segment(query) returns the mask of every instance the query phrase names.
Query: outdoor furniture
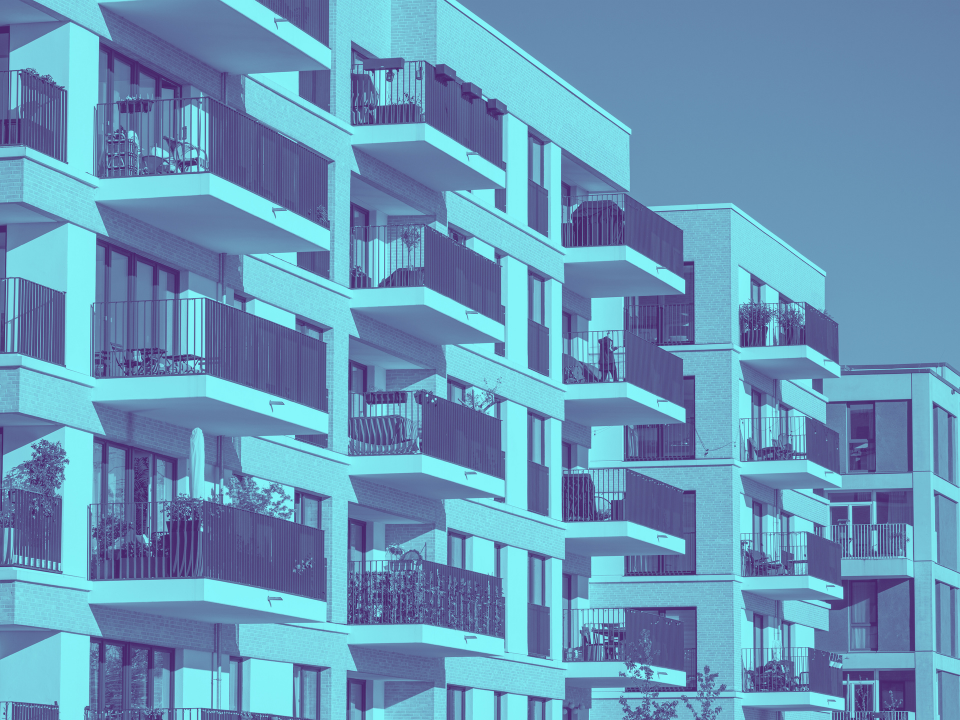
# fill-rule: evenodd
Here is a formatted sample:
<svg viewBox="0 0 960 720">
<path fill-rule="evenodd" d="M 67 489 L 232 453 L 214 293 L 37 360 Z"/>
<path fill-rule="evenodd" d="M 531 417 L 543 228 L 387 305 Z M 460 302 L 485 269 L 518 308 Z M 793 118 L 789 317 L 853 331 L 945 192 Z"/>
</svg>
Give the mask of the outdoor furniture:
<svg viewBox="0 0 960 720">
<path fill-rule="evenodd" d="M 351 73 L 351 79 L 353 103 L 354 124 L 370 124 L 376 121 L 376 107 L 378 103 L 378 94 L 375 88 L 371 77 L 365 73 Z"/>
<path fill-rule="evenodd" d="M 581 361 L 574 358 L 570 355 L 564 354 L 562 358 L 562 363 L 564 382 L 571 384 L 601 382 L 601 373 L 599 367 Z"/>
<path fill-rule="evenodd" d="M 204 357 L 188 353 L 186 354 L 174 355 L 169 358 L 168 372 L 171 374 L 181 375 L 192 374 L 203 374 L 206 370 L 206 362 Z"/>
<path fill-rule="evenodd" d="M 595 494 L 595 486 L 592 476 L 588 473 L 566 474 L 563 479 L 562 490 L 565 521 L 590 521 L 597 519 L 597 512 Z"/>
<path fill-rule="evenodd" d="M 418 449 L 418 444 L 416 439 L 412 437 L 412 429 L 407 418 L 401 415 L 385 415 L 373 417 L 350 417 L 348 424 L 348 436 L 351 440 L 362 444 L 364 450 L 377 450 L 384 454 L 416 453 Z"/>
<path fill-rule="evenodd" d="M 577 246 L 594 246 L 619 245 L 623 243 L 624 212 L 614 200 L 586 200 L 579 205 L 572 215 L 572 243 Z"/>
<path fill-rule="evenodd" d="M 105 136 L 104 164 L 107 177 L 123 177 L 140 175 L 140 151 L 139 140 L 135 132 L 126 130 L 120 125 L 116 131 Z"/>
<path fill-rule="evenodd" d="M 164 141 L 168 144 L 173 167 L 180 173 L 189 172 L 203 172 L 207 170 L 208 161 L 206 151 L 183 139 L 178 139 L 168 136 L 163 136 Z"/>
</svg>

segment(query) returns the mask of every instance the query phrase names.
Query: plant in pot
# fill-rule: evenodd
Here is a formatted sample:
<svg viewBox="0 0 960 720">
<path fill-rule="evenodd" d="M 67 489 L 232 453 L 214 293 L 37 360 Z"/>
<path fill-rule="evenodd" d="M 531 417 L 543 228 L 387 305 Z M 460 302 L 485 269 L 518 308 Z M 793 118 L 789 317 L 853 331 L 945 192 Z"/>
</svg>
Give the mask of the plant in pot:
<svg viewBox="0 0 960 720">
<path fill-rule="evenodd" d="M 65 481 L 65 467 L 69 462 L 61 443 L 42 439 L 31 446 L 32 451 L 31 458 L 14 467 L 4 478 L 2 498 L 0 498 L 0 525 L 3 529 L 2 547 L 5 555 L 14 545 L 14 533 L 21 533 L 15 541 L 19 554 L 33 560 L 54 561 L 59 555 L 58 527 L 61 515 L 61 502 L 58 494 Z"/>
<path fill-rule="evenodd" d="M 129 96 L 117 102 L 119 112 L 124 113 L 133 113 L 150 112 L 155 101 L 153 98 L 146 98 L 138 96 Z"/>
<path fill-rule="evenodd" d="M 105 579 L 125 577 L 125 557 L 126 543 L 120 543 L 133 529 L 133 523 L 120 515 L 108 511 L 96 517 L 97 523 L 92 528 L 92 538 L 94 542 L 94 558 L 96 562 L 92 565 L 98 579 Z"/>
<path fill-rule="evenodd" d="M 739 309 L 739 317 L 741 333 L 741 347 L 760 347 L 765 345 L 769 324 L 775 311 L 769 304 L 751 302 L 742 304 Z"/>
<path fill-rule="evenodd" d="M 421 243 L 422 236 L 420 227 L 413 225 L 406 225 L 401 227 L 398 233 L 398 238 L 407 249 L 408 259 L 408 270 L 414 271 L 415 267 L 414 260 L 414 253 Z"/>
<path fill-rule="evenodd" d="M 776 312 L 780 333 L 779 344 L 784 345 L 800 345 L 804 343 L 805 315 L 800 305 L 792 303 L 779 305 Z"/>
<path fill-rule="evenodd" d="M 169 563 L 168 577 L 201 577 L 201 537 L 204 500 L 181 493 L 173 500 L 167 503 L 165 508 L 168 528 L 165 561 Z"/>
</svg>

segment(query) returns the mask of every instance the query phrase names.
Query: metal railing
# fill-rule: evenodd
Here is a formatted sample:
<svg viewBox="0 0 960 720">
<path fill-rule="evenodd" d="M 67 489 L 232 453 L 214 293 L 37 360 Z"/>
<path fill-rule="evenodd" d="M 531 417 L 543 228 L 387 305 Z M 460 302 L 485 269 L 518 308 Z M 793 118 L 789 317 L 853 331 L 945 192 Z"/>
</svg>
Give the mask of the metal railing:
<svg viewBox="0 0 960 720">
<path fill-rule="evenodd" d="M 329 0 L 258 0 L 258 2 L 320 42 L 329 47 Z"/>
<path fill-rule="evenodd" d="M 684 669 L 683 622 L 653 613 L 629 609 L 609 608 L 564 610 L 564 626 L 569 628 L 569 645 L 564 648 L 563 662 L 580 662 L 613 661 L 623 663 L 629 659 L 652 666 L 680 670 Z"/>
<path fill-rule="evenodd" d="M 328 169 L 331 161 L 310 148 L 283 135 L 246 114 L 229 107 L 210 97 L 154 100 L 138 99 L 97 105 L 95 116 L 96 140 L 94 164 L 98 178 L 149 176 L 209 172 L 326 228 L 330 227 L 328 216 Z"/>
<path fill-rule="evenodd" d="M 505 602 L 500 578 L 424 560 L 406 561 L 405 560 L 351 562 L 348 580 L 348 624 L 368 625 L 425 624 L 504 639 Z"/>
<path fill-rule="evenodd" d="M 462 81 L 456 78 L 443 80 L 438 77 L 435 66 L 425 61 L 399 61 L 399 67 L 384 68 L 381 60 L 369 60 L 353 66 L 351 79 L 353 104 L 351 121 L 353 125 L 385 125 L 425 123 L 433 127 L 501 169 L 505 168 L 503 157 L 503 126 L 500 115 L 487 112 L 487 102 L 481 97 L 471 98 L 462 92 Z"/>
<path fill-rule="evenodd" d="M 769 460 L 792 460 L 803 459 L 811 461 L 826 469 L 840 474 L 840 444 L 839 433 L 818 420 L 805 416 L 792 416 L 783 418 L 778 416 L 762 418 L 745 418 L 740 420 L 740 461 L 747 462 Z"/>
<path fill-rule="evenodd" d="M 629 469 L 611 468 L 564 472 L 562 488 L 564 522 L 627 521 L 674 536 L 681 536 L 683 532 L 683 491 Z"/>
<path fill-rule="evenodd" d="M 683 277 L 683 231 L 678 228 L 628 195 L 621 193 L 603 193 L 565 198 L 563 204 L 563 218 L 562 245 L 568 248 L 624 245 L 630 247 L 674 273 Z"/>
<path fill-rule="evenodd" d="M 873 559 L 878 558 L 912 558 L 912 526 L 906 523 L 888 523 L 886 524 L 839 524 L 830 526 L 830 539 L 840 545 L 843 558 Z"/>
<path fill-rule="evenodd" d="M 504 454 L 502 450 L 501 420 L 467 406 L 450 401 L 423 390 L 350 393 L 350 415 L 348 429 L 350 455 L 383 455 L 422 454 L 501 478 L 505 477 Z"/>
<path fill-rule="evenodd" d="M 643 339 L 656 345 L 670 345 L 691 344 L 695 343 L 695 319 L 693 302 L 664 305 L 636 305 L 628 299 L 625 309 L 625 327 L 638 335 Z"/>
<path fill-rule="evenodd" d="M 650 555 L 624 556 L 624 576 L 653 576 L 696 575 L 696 532 L 681 533 L 685 541 L 685 555 Z"/>
<path fill-rule="evenodd" d="M 90 580 L 202 578 L 244 585 L 316 599 L 325 599 L 324 531 L 306 525 L 205 500 L 183 497 L 170 501 L 90 504 L 91 545 Z"/>
<path fill-rule="evenodd" d="M 3 353 L 17 353 L 62 366 L 65 362 L 65 293 L 54 290 L 22 278 L 0 278 L 0 347 Z"/>
<path fill-rule="evenodd" d="M 320 410 L 327 410 L 326 371 L 326 346 L 323 341 L 208 298 L 187 298 L 170 300 L 93 303 L 93 376 L 99 378 L 208 375 L 249 387 Z"/>
<path fill-rule="evenodd" d="M 168 708 L 95 710 L 88 707 L 84 712 L 84 720 L 295 720 L 291 717 L 278 715 L 274 713 L 266 713 L 232 710 L 200 708 Z"/>
<path fill-rule="evenodd" d="M 913 712 L 911 711 L 890 710 L 884 711 L 875 710 L 877 711 L 832 711 L 832 720 L 912 720 Z"/>
<path fill-rule="evenodd" d="M 842 668 L 842 655 L 811 648 L 747 648 L 742 650 L 742 692 L 790 692 L 811 691 L 837 697 L 843 697 Z"/>
<path fill-rule="evenodd" d="M 427 287 L 500 323 L 504 321 L 501 293 L 501 269 L 495 261 L 486 258 L 427 225 L 426 224 L 353 227 L 351 239 L 351 287 L 359 289 L 372 288 Z"/>
<path fill-rule="evenodd" d="M 67 91 L 30 70 L 0 71 L 0 146 L 26 146 L 63 162 L 67 161 Z"/>
<path fill-rule="evenodd" d="M 528 226 L 532 229 L 546 236 L 549 230 L 549 197 L 548 190 L 537 183 L 533 179 L 528 179 Z"/>
<path fill-rule="evenodd" d="M 565 337 L 565 345 L 569 351 L 563 354 L 563 383 L 568 384 L 615 382 L 628 382 L 657 396 L 679 405 L 683 405 L 683 362 L 682 358 L 647 341 L 631 331 L 602 331 L 569 332 Z"/>
<path fill-rule="evenodd" d="M 547 658 L 550 654 L 550 607 L 528 602 L 528 655 L 543 658 Z"/>
<path fill-rule="evenodd" d="M 60 573 L 62 569 L 62 498 L 58 496 L 44 496 L 30 489 L 0 489 L 0 566 L 20 567 Z"/>
<path fill-rule="evenodd" d="M 59 707 L 54 705 L 6 701 L 0 702 L 0 720 L 59 720 Z"/>
<path fill-rule="evenodd" d="M 646 425 L 625 426 L 625 450 L 624 455 L 626 461 L 649 461 L 695 459 L 696 455 L 696 426 L 694 418 L 687 418 L 685 424 L 662 425 L 658 424 Z"/>
<path fill-rule="evenodd" d="M 841 548 L 839 544 L 810 532 L 765 532 L 761 533 L 745 533 L 741 535 L 742 577 L 796 576 L 811 576 L 837 586 L 841 586 Z"/>
<path fill-rule="evenodd" d="M 549 328 L 530 318 L 528 324 L 528 368 L 543 375 L 549 375 Z"/>
<path fill-rule="evenodd" d="M 839 332 L 837 322 L 808 303 L 745 303 L 740 306 L 739 316 L 742 347 L 762 347 L 806 345 L 835 362 L 839 363 Z"/>
<path fill-rule="evenodd" d="M 547 516 L 549 512 L 549 468 L 533 461 L 528 461 L 528 510 L 537 514 Z"/>
</svg>

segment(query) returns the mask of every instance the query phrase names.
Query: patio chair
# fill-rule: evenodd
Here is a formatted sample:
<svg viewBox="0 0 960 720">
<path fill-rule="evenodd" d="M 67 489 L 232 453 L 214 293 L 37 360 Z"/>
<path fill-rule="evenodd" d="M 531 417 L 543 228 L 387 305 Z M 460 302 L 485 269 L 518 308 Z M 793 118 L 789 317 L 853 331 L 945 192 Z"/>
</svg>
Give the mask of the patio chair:
<svg viewBox="0 0 960 720">
<path fill-rule="evenodd" d="M 783 460 L 788 459 L 793 459 L 794 454 L 792 445 L 789 441 L 789 435 L 785 433 L 781 433 L 778 438 L 774 441 L 773 446 L 775 455 L 775 459 L 779 459 Z"/>
</svg>

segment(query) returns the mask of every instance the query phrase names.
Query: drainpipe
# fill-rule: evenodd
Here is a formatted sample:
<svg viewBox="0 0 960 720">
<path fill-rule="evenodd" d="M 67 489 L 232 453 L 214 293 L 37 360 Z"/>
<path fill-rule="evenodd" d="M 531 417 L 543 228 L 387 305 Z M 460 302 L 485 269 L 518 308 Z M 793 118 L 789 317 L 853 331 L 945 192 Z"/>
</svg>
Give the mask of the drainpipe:
<svg viewBox="0 0 960 720">
<path fill-rule="evenodd" d="M 213 661 L 211 689 L 212 694 L 211 703 L 215 709 L 220 709 L 221 705 L 221 687 L 222 673 L 221 650 L 221 623 L 214 623 L 214 656 Z"/>
</svg>

